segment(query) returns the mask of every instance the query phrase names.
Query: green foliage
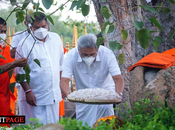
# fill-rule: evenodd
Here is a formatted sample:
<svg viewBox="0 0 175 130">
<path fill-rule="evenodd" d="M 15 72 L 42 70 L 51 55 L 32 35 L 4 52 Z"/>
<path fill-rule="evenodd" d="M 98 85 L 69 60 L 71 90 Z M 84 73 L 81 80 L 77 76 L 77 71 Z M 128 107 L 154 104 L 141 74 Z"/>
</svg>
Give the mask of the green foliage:
<svg viewBox="0 0 175 130">
<path fill-rule="evenodd" d="M 53 2 L 53 0 L 42 0 L 42 3 L 46 9 L 49 9 L 51 6 Z"/>
<path fill-rule="evenodd" d="M 0 58 L 5 59 L 5 57 L 3 57 L 0 53 Z"/>
<path fill-rule="evenodd" d="M 104 22 L 103 27 L 104 28 L 106 28 L 107 25 L 109 25 L 108 33 L 109 33 L 113 32 L 115 28 L 113 24 L 114 23 L 111 23 L 107 21 L 108 22 Z"/>
<path fill-rule="evenodd" d="M 24 82 L 24 81 L 26 78 L 26 74 L 17 74 L 16 77 L 16 81 L 19 82 Z"/>
<path fill-rule="evenodd" d="M 107 19 L 109 19 L 110 15 L 111 17 L 111 12 L 107 6 L 102 6 L 100 10 L 101 10 L 102 15 Z"/>
<path fill-rule="evenodd" d="M 36 118 L 31 118 L 29 119 L 30 123 L 28 124 L 27 124 L 16 126 L 12 129 L 14 130 L 34 130 L 36 128 L 43 126 L 43 125 L 40 121 L 40 119 Z"/>
<path fill-rule="evenodd" d="M 12 6 L 16 4 L 17 0 L 10 0 L 10 2 Z"/>
<path fill-rule="evenodd" d="M 170 13 L 171 10 L 169 8 L 163 7 L 162 11 L 163 11 L 164 14 L 166 14 Z"/>
<path fill-rule="evenodd" d="M 155 17 L 151 17 L 149 20 L 156 26 L 158 27 L 161 32 L 162 30 L 162 28 L 158 21 L 157 21 Z"/>
<path fill-rule="evenodd" d="M 114 51 L 114 50 L 118 49 L 119 50 L 124 46 L 122 45 L 116 41 L 110 41 L 109 44 L 110 49 Z"/>
<path fill-rule="evenodd" d="M 90 6 L 85 4 L 82 6 L 82 12 L 83 16 L 87 16 L 88 15 L 90 10 Z"/>
<path fill-rule="evenodd" d="M 48 20 L 53 24 L 51 25 L 54 25 L 54 21 L 53 20 L 50 16 L 46 16 Z"/>
<path fill-rule="evenodd" d="M 174 0 L 167 0 L 171 3 L 174 4 L 175 3 Z"/>
<path fill-rule="evenodd" d="M 13 69 L 11 70 L 10 70 L 8 74 L 9 74 L 9 79 L 11 79 L 13 73 Z"/>
<path fill-rule="evenodd" d="M 96 44 L 98 48 L 104 41 L 104 38 L 100 37 L 98 38 L 97 39 L 97 43 Z"/>
<path fill-rule="evenodd" d="M 142 48 L 147 49 L 149 45 L 149 44 L 151 41 L 151 34 L 149 30 L 145 28 L 144 29 L 138 30 L 136 33 L 136 35 L 137 39 L 142 47 Z"/>
<path fill-rule="evenodd" d="M 64 118 L 62 119 L 57 123 L 59 123 L 63 125 L 65 130 L 90 130 L 90 125 L 89 127 L 86 123 L 85 125 L 86 126 L 84 126 L 82 121 L 78 121 L 75 119 L 68 118 Z"/>
<path fill-rule="evenodd" d="M 14 82 L 9 85 L 9 86 L 12 93 L 14 93 L 14 90 L 16 82 Z"/>
<path fill-rule="evenodd" d="M 117 58 L 118 58 L 119 64 L 120 65 L 122 65 L 124 63 L 125 59 L 124 54 L 122 53 L 120 54 L 119 54 Z"/>
<path fill-rule="evenodd" d="M 159 101 L 157 100 L 152 101 L 149 99 L 143 99 L 138 102 L 135 103 L 133 110 L 131 110 L 126 107 L 125 109 L 127 109 L 127 113 L 126 113 L 123 115 L 125 124 L 124 124 L 123 128 L 118 129 L 120 130 L 129 130 L 127 129 L 134 130 L 134 129 L 141 130 L 166 130 L 175 129 L 175 107 L 172 109 L 171 109 L 167 107 Z"/>
<path fill-rule="evenodd" d="M 143 28 L 143 22 L 141 21 L 142 22 L 135 20 L 134 23 L 136 29 L 139 30 Z"/>
<path fill-rule="evenodd" d="M 38 59 L 34 59 L 34 62 L 40 66 L 41 67 L 40 61 Z"/>
<path fill-rule="evenodd" d="M 169 37 L 168 36 L 168 40 L 171 40 L 175 32 L 175 29 L 173 29 Z"/>
<path fill-rule="evenodd" d="M 149 5 L 138 5 L 141 7 L 146 10 L 148 10 L 154 13 L 159 13 L 152 7 L 147 6 Z"/>
<path fill-rule="evenodd" d="M 128 36 L 128 32 L 126 30 L 122 29 L 122 37 L 125 41 L 126 40 Z"/>
<path fill-rule="evenodd" d="M 28 84 L 30 83 L 30 75 L 29 75 L 31 71 L 31 70 L 28 64 L 24 67 L 23 68 L 24 72 L 25 70 L 26 75 L 26 79 Z"/>
</svg>

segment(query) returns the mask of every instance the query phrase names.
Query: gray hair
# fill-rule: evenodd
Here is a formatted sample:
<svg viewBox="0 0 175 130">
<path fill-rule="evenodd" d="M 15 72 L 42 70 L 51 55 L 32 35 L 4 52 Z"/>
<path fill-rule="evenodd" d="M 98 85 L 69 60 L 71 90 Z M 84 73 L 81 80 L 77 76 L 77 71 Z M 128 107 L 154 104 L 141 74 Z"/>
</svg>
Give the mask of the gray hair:
<svg viewBox="0 0 175 130">
<path fill-rule="evenodd" d="M 77 42 L 78 46 L 78 50 L 81 50 L 83 48 L 91 48 L 95 47 L 96 51 L 97 49 L 97 44 L 96 46 L 97 37 L 93 34 L 86 34 L 88 35 L 84 35 L 80 37 L 79 38 Z"/>
</svg>

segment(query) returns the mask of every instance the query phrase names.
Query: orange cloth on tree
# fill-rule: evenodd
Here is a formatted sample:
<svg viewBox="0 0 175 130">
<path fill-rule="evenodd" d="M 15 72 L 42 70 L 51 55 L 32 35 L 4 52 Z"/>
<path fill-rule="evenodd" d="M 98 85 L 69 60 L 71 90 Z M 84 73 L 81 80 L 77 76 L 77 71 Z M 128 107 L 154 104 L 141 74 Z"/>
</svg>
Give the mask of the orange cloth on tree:
<svg viewBox="0 0 175 130">
<path fill-rule="evenodd" d="M 0 74 L 0 116 L 5 116 L 10 115 L 10 90 L 9 86 L 10 84 L 9 73 L 8 75 L 9 71 L 6 72 L 2 74 Z M 0 51 L 1 51 L 0 53 L 5 59 L 0 58 L 0 65 L 2 65 L 12 62 L 13 60 L 10 55 L 10 48 L 11 47 L 7 46 L 4 48 L 2 48 L 1 44 L 0 47 Z M 10 127 L 9 126 L 8 124 L 0 124 L 1 125 Z"/>
<path fill-rule="evenodd" d="M 160 53 L 154 52 L 146 56 L 139 61 L 135 64 L 129 68 L 129 71 L 133 70 L 136 66 L 142 66 L 155 68 L 166 69 L 170 67 L 170 66 L 174 66 L 175 64 L 175 52 L 172 51 L 175 51 L 175 49 L 171 49 L 162 53 Z"/>
</svg>

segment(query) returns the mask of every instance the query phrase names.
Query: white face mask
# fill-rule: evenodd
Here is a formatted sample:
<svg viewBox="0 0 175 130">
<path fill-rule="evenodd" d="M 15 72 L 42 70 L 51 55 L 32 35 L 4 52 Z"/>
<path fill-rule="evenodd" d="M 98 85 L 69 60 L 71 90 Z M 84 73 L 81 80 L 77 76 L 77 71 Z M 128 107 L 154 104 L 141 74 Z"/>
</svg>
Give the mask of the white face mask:
<svg viewBox="0 0 175 130">
<path fill-rule="evenodd" d="M 49 31 L 45 28 L 40 28 L 34 31 L 34 33 L 35 37 L 39 39 L 43 39 L 47 36 L 48 32 Z"/>
<path fill-rule="evenodd" d="M 5 43 L 4 41 L 6 36 L 7 35 L 3 33 L 1 34 L 0 35 L 0 39 L 1 37 L 0 44 L 2 47 L 3 47 Z M 3 40 L 2 41 L 2 39 L 3 39 Z"/>
<path fill-rule="evenodd" d="M 95 57 L 91 56 L 89 57 L 83 57 L 82 60 L 89 66 L 92 64 L 95 59 Z"/>
</svg>

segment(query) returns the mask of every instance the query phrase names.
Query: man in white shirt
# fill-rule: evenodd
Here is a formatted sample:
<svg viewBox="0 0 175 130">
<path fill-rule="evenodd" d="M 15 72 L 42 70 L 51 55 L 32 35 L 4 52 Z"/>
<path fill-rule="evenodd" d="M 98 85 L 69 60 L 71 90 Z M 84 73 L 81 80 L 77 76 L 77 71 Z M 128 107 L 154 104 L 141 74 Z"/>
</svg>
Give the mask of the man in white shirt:
<svg viewBox="0 0 175 130">
<path fill-rule="evenodd" d="M 27 120 L 28 122 L 30 117 L 36 118 L 39 118 L 44 125 L 48 123 L 57 123 L 58 120 L 59 122 L 59 103 L 62 99 L 61 96 L 60 85 L 59 87 L 60 81 L 60 76 L 62 71 L 63 57 L 64 56 L 62 43 L 60 38 L 56 33 L 48 32 L 48 23 L 45 14 L 39 12 L 39 16 L 38 14 L 33 15 L 35 19 L 32 18 L 32 26 L 31 28 L 33 36 L 31 35 L 26 39 L 24 44 L 22 40 L 18 45 L 17 50 L 20 55 L 24 57 L 28 57 L 28 64 L 31 70 L 30 75 L 30 81 L 29 85 L 26 81 L 24 81 L 20 83 L 22 86 L 24 90 L 26 98 L 26 102 L 25 99 L 21 104 L 25 104 L 23 112 L 26 118 L 26 122 Z M 24 70 L 19 68 L 18 69 L 17 73 L 21 74 L 25 74 Z M 38 59 L 40 63 L 41 67 L 36 63 L 36 59 Z M 17 52 L 16 55 L 17 57 Z"/>
<path fill-rule="evenodd" d="M 76 90 L 88 88 L 101 88 L 113 90 L 116 91 L 122 98 L 122 93 L 124 88 L 124 84 L 118 64 L 114 55 L 112 51 L 107 48 L 103 46 L 98 47 L 97 49 L 96 42 L 96 36 L 92 34 L 86 34 L 88 35 L 81 36 L 78 40 L 78 48 L 75 48 L 70 51 L 69 52 L 64 62 L 64 66 L 61 81 L 61 87 L 62 93 L 66 96 L 70 95 L 69 81 L 72 75 L 74 76 L 75 82 Z M 112 104 L 108 105 L 92 105 L 88 104 L 76 103 L 76 116 L 77 120 L 80 120 L 84 122 L 88 123 L 88 125 L 92 127 L 95 122 L 100 118 L 104 116 L 114 115 L 113 105 Z"/>
</svg>

